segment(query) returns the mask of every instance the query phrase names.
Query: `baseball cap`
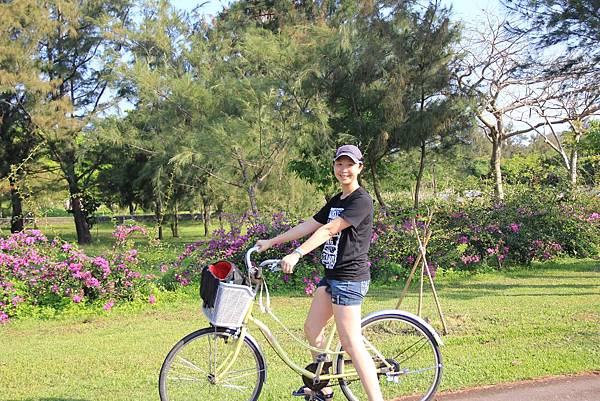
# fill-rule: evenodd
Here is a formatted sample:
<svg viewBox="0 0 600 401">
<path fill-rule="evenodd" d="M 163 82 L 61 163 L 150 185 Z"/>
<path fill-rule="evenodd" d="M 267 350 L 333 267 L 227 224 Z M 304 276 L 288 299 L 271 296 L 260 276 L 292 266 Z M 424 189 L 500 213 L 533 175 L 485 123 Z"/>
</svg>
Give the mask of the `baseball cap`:
<svg viewBox="0 0 600 401">
<path fill-rule="evenodd" d="M 341 145 L 337 150 L 335 156 L 334 161 L 343 156 L 347 156 L 351 158 L 355 163 L 359 164 L 363 164 L 363 156 L 359 148 L 354 145 Z"/>
</svg>

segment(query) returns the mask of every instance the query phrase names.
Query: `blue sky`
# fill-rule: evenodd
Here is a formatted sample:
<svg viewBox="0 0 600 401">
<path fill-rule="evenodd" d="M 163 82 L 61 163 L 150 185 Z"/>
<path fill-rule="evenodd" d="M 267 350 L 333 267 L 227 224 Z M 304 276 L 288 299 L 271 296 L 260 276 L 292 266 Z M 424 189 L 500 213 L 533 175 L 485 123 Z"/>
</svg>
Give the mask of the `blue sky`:
<svg viewBox="0 0 600 401">
<path fill-rule="evenodd" d="M 501 12 L 502 7 L 500 4 L 499 0 L 443 0 L 444 4 L 452 5 L 453 9 L 453 13 L 457 19 L 468 20 L 482 15 L 486 12 L 497 13 Z M 206 14 L 215 15 L 224 5 L 230 2 L 227 0 L 171 0 L 171 3 L 177 7 L 189 10 L 199 4 L 206 2 L 206 5 L 202 8 Z"/>
</svg>

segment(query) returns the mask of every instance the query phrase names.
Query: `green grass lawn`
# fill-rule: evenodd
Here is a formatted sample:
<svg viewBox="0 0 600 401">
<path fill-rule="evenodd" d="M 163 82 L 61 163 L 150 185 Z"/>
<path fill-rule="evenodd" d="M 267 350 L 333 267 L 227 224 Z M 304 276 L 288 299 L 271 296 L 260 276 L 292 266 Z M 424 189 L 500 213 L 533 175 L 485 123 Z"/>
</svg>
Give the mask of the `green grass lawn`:
<svg viewBox="0 0 600 401">
<path fill-rule="evenodd" d="M 436 282 L 450 331 L 443 339 L 446 345 L 442 347 L 445 369 L 440 391 L 553 375 L 600 370 L 600 267 L 597 261 L 567 261 L 551 264 L 537 265 L 531 269 L 520 269 L 469 276 L 445 276 Z M 124 307 L 100 314 L 70 317 L 47 321 L 23 320 L 0 326 L 0 400 L 82 401 L 87 400 L 156 400 L 158 371 L 167 352 L 176 341 L 189 332 L 207 325 L 201 314 L 194 288 L 173 295 L 170 300 L 136 309 Z M 273 354 L 256 329 L 254 333 L 267 355 L 268 377 L 260 399 L 276 401 L 292 398 L 288 394 L 302 383 Z M 274 312 L 299 335 L 310 299 L 299 295 L 274 296 Z M 373 287 L 364 306 L 365 312 L 394 307 L 401 289 L 399 282 L 397 286 Z M 437 329 L 441 327 L 429 292 L 423 313 Z M 286 339 L 281 330 L 274 330 L 300 360 L 308 362 L 308 357 L 292 340 Z M 412 290 L 402 307 L 409 311 L 416 311 L 416 290 Z M 335 399 L 344 399 L 340 393 Z"/>
</svg>

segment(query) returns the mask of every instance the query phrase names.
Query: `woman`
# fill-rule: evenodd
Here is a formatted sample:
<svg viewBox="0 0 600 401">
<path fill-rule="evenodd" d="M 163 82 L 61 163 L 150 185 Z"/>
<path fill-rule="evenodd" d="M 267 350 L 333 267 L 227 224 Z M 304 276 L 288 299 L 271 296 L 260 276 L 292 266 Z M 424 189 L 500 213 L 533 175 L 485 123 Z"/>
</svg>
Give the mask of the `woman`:
<svg viewBox="0 0 600 401">
<path fill-rule="evenodd" d="M 337 149 L 333 164 L 334 174 L 341 186 L 342 192 L 336 195 L 317 213 L 313 217 L 272 239 L 258 241 L 259 252 L 265 251 L 275 245 L 298 239 L 313 234 L 290 254 L 284 257 L 281 262 L 283 272 L 290 274 L 302 256 L 324 244 L 321 260 L 325 268 L 324 278 L 318 283 L 304 327 L 305 336 L 312 346 L 324 348 L 324 330 L 330 318 L 334 317 L 342 346 L 351 358 L 370 401 L 383 401 L 374 363 L 363 344 L 360 325 L 361 319 L 361 303 L 368 290 L 370 275 L 367 255 L 372 234 L 373 216 L 373 202 L 370 196 L 358 183 L 358 177 L 363 169 L 363 157 L 359 149 L 353 145 L 344 145 Z M 307 387 L 302 387 L 292 395 L 312 395 L 321 400 L 327 400 L 333 397 L 332 389 L 327 387 L 314 394 Z"/>
</svg>

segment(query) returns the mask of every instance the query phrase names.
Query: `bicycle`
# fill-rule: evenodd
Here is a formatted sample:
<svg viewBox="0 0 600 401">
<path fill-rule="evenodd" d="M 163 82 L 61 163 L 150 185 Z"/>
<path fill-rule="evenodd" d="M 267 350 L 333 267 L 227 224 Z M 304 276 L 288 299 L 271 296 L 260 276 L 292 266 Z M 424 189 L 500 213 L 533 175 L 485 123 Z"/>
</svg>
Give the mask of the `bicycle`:
<svg viewBox="0 0 600 401">
<path fill-rule="evenodd" d="M 237 307 L 238 322 L 227 322 L 226 327 L 221 326 L 218 317 L 205 310 L 211 321 L 211 326 L 193 332 L 181 339 L 169 352 L 161 368 L 159 379 L 159 393 L 162 401 L 207 400 L 236 400 L 257 401 L 266 378 L 267 367 L 264 355 L 258 343 L 249 333 L 249 323 L 253 323 L 263 335 L 268 343 L 287 366 L 302 377 L 306 386 L 315 391 L 337 384 L 349 401 L 363 401 L 367 400 L 352 362 L 339 344 L 332 350 L 335 333 L 335 322 L 329 333 L 323 349 L 313 347 L 293 335 L 270 310 L 270 298 L 262 272 L 264 268 L 278 272 L 279 260 L 266 260 L 255 267 L 251 261 L 251 254 L 259 249 L 255 247 L 247 251 L 245 261 L 249 276 L 255 285 L 254 290 L 230 284 L 224 286 L 224 294 L 234 288 L 242 300 Z M 440 383 L 443 367 L 441 355 L 439 348 L 442 342 L 435 330 L 418 316 L 399 310 L 382 310 L 368 314 L 362 320 L 363 338 L 376 365 L 382 391 L 386 400 L 412 400 L 427 401 L 432 399 Z M 319 354 L 317 361 L 303 368 L 294 362 L 280 344 L 267 325 L 252 315 L 257 293 L 259 295 L 259 306 L 274 319 L 305 348 Z M 235 309 L 229 304 L 223 304 L 227 313 Z M 218 294 L 215 306 L 225 299 Z"/>
</svg>

